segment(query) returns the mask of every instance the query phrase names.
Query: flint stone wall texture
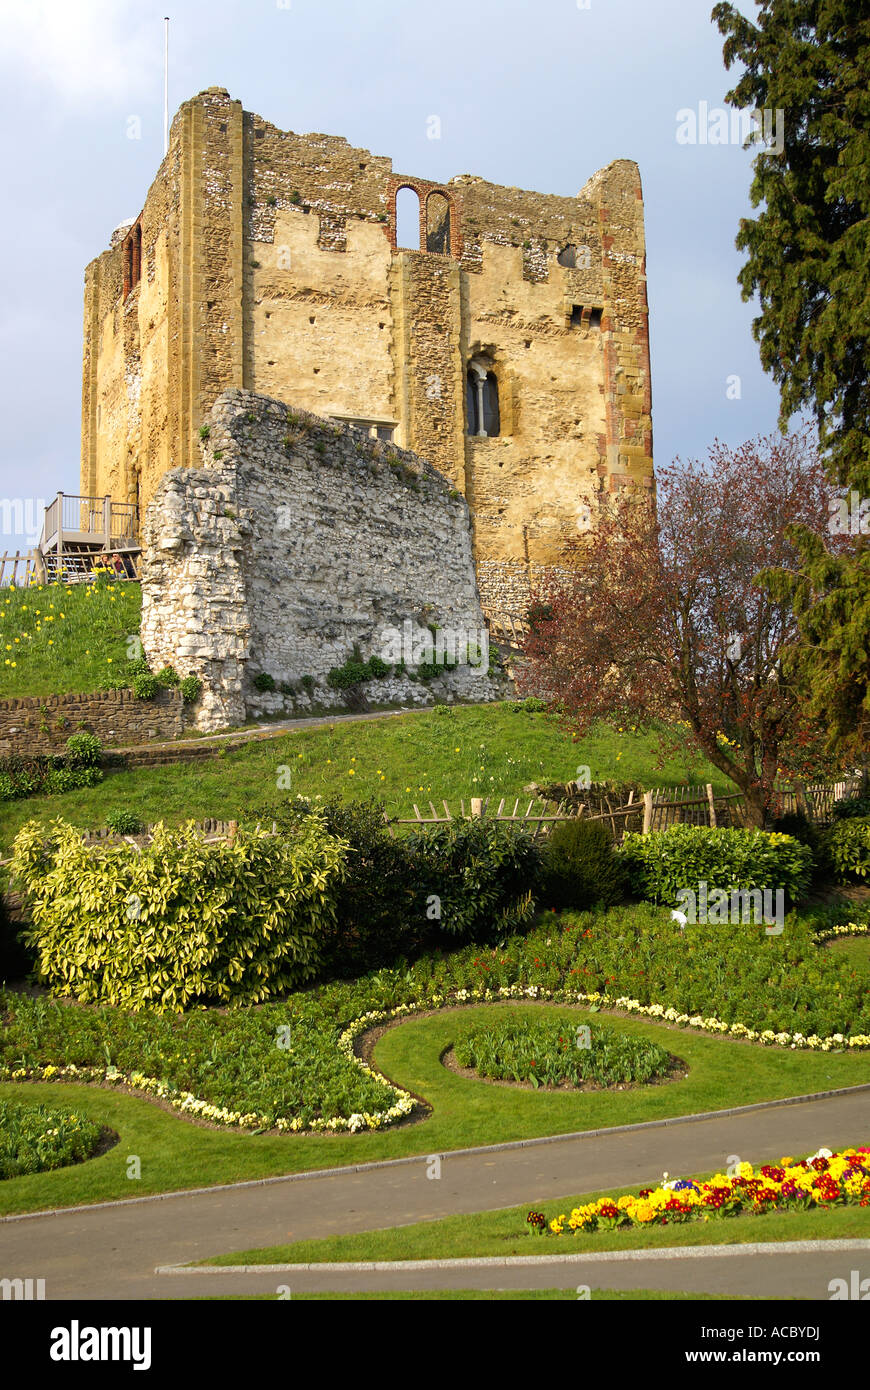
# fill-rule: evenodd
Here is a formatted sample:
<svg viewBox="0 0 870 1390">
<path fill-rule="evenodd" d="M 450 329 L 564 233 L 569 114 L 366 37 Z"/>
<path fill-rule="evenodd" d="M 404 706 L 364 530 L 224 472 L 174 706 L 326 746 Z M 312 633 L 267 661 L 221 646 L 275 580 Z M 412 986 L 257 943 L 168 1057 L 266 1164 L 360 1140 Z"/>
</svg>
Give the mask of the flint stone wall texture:
<svg viewBox="0 0 870 1390">
<path fill-rule="evenodd" d="M 0 701 L 0 757 L 16 754 L 23 756 L 64 754 L 68 737 L 84 728 L 98 737 L 105 746 L 119 746 L 159 737 L 174 738 L 180 735 L 184 726 L 183 699 L 178 689 L 159 690 L 153 700 L 141 700 L 128 689 L 78 694 L 17 698 Z"/>
<path fill-rule="evenodd" d="M 234 389 L 223 392 L 211 410 L 201 469 L 174 469 L 161 478 L 144 526 L 142 642 L 152 670 L 171 663 L 182 674 L 199 674 L 205 687 L 192 717 L 199 728 L 209 730 L 239 724 L 251 715 L 345 705 L 347 693 L 326 686 L 327 672 L 351 658 L 356 643 L 363 659 L 385 654 L 385 633 L 391 629 L 424 637 L 430 624 L 480 640 L 485 628 L 474 571 L 470 516 L 465 501 L 433 466 L 407 451 L 363 437 L 349 428 L 250 392 Z M 370 701 L 428 704 L 434 696 L 484 701 L 500 694 L 498 683 L 483 671 L 465 664 L 423 685 L 398 672 L 365 687 Z M 306 675 L 318 682 L 312 696 L 257 692 L 252 680 L 261 671 L 280 683 L 296 683 Z"/>
</svg>

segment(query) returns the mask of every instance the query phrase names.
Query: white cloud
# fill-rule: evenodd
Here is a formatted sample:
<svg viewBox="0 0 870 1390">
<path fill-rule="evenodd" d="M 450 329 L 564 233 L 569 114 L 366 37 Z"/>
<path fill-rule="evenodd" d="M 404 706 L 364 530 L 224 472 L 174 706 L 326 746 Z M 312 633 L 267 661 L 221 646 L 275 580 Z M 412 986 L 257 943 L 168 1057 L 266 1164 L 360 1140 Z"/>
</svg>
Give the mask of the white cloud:
<svg viewBox="0 0 870 1390">
<path fill-rule="evenodd" d="M 0 32 L 2 36 L 0 67 L 18 80 L 25 79 L 34 86 L 45 85 L 58 97 L 70 103 L 134 97 L 160 83 L 163 49 L 163 18 L 157 9 L 143 22 L 138 6 L 107 0 L 0 0 Z"/>
</svg>

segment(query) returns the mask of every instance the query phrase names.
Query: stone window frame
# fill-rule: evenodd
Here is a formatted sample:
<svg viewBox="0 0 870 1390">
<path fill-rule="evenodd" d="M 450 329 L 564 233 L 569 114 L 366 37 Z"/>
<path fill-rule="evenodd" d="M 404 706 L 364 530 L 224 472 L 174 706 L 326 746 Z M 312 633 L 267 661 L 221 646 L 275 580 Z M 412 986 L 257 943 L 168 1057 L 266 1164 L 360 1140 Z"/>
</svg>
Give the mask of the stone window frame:
<svg viewBox="0 0 870 1390">
<path fill-rule="evenodd" d="M 498 436 L 477 435 L 468 433 L 468 419 L 464 424 L 464 437 L 468 445 L 479 445 L 486 447 L 488 441 L 512 439 L 518 427 L 519 385 L 511 360 L 495 341 L 476 338 L 468 343 L 464 356 L 463 377 L 463 413 L 467 416 L 467 374 L 473 361 L 481 361 L 495 376 L 497 385 L 500 428 Z"/>
<path fill-rule="evenodd" d="M 122 244 L 123 268 L 123 277 L 122 300 L 125 301 L 132 289 L 137 286 L 141 278 L 142 252 L 142 228 L 140 215 L 131 226 Z"/>
<path fill-rule="evenodd" d="M 469 438 L 478 439 L 502 438 L 502 419 L 500 377 L 493 359 L 488 354 L 476 354 L 469 359 L 466 370 L 466 382 L 471 385 L 470 379 L 474 374 L 476 394 L 475 416 L 480 426 L 476 431 L 472 431 L 473 420 L 469 418 L 466 422 L 466 432 Z M 485 410 L 483 395 L 486 386 L 490 381 L 494 384 L 496 413 L 499 427 L 493 434 L 483 429 Z"/>
<path fill-rule="evenodd" d="M 391 249 L 395 251 L 412 249 L 397 247 L 397 195 L 403 189 L 408 188 L 418 196 L 419 205 L 418 254 L 448 256 L 453 259 L 460 259 L 462 254 L 462 240 L 460 226 L 460 208 L 456 194 L 443 184 L 409 177 L 393 176 L 388 183 L 387 198 L 389 211 L 387 223 L 385 228 Z M 428 201 L 433 194 L 439 194 L 447 200 L 449 208 L 450 226 L 450 249 L 447 253 L 429 251 L 426 245 L 428 233 Z"/>
</svg>

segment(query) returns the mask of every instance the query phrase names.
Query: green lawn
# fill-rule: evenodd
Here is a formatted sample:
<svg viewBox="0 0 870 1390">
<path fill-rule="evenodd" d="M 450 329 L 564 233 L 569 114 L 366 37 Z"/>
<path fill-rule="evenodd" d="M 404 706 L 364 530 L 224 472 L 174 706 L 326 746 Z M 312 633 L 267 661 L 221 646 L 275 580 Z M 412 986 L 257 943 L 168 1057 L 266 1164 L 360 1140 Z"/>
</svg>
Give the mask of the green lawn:
<svg viewBox="0 0 870 1390">
<path fill-rule="evenodd" d="M 688 1063 L 690 1075 L 683 1081 L 619 1092 L 566 1093 L 514 1089 L 461 1078 L 440 1065 L 440 1053 L 449 1043 L 458 1018 L 469 1019 L 493 1005 L 437 1013 L 427 1018 L 412 1017 L 384 1033 L 375 1049 L 375 1063 L 393 1080 L 424 1096 L 434 1108 L 429 1118 L 380 1132 L 329 1135 L 271 1136 L 211 1130 L 181 1118 L 144 1099 L 107 1089 L 62 1083 L 0 1084 L 0 1096 L 72 1106 L 116 1130 L 121 1140 L 110 1152 L 78 1166 L 0 1182 L 0 1211 L 8 1213 L 112 1199 L 354 1163 L 447 1151 L 458 1148 L 653 1119 L 870 1082 L 870 1055 L 818 1054 L 764 1048 L 625 1018 L 619 1027 L 654 1039 Z M 127 1178 L 127 1155 L 142 1157 L 141 1180 Z M 602 1017 L 576 1010 L 577 1021 Z"/>
<path fill-rule="evenodd" d="M 824 948 L 846 956 L 856 970 L 866 976 L 870 982 L 870 937 L 834 938 Z"/>
<path fill-rule="evenodd" d="M 541 1203 L 531 1192 L 529 1202 L 521 1207 L 467 1214 L 403 1226 L 234 1252 L 200 1263 L 223 1265 L 411 1260 L 595 1253 L 632 1249 L 649 1250 L 672 1247 L 827 1239 L 870 1239 L 870 1209 L 853 1206 L 795 1212 L 772 1212 L 762 1216 L 744 1215 L 676 1225 L 628 1228 L 557 1237 L 535 1235 L 527 1225 L 529 1209 L 542 1210 L 548 1219 L 603 1196 L 617 1196 L 634 1188 L 612 1188 Z M 690 1175 L 698 1179 L 712 1173 Z"/>
<path fill-rule="evenodd" d="M 105 583 L 93 584 L 33 586 L 27 589 L 3 588 L 0 594 L 0 698 L 90 692 L 100 688 L 135 653 L 128 650 L 128 640 L 139 633 L 141 599 L 140 584 L 129 582 Z"/>
<path fill-rule="evenodd" d="M 148 823 L 161 818 L 172 824 L 205 817 L 245 819 L 276 806 L 291 796 L 339 795 L 356 800 L 377 796 L 393 814 L 412 815 L 415 801 L 427 815 L 429 801 L 448 800 L 455 811 L 460 797 L 485 796 L 521 798 L 524 784 L 573 780 L 581 763 L 589 766 L 593 780 L 616 779 L 664 786 L 711 781 L 719 793 L 733 790 L 718 771 L 695 761 L 689 750 L 657 767 L 658 737 L 602 725 L 575 743 L 552 716 L 514 711 L 506 704 L 458 707 L 448 713 L 422 712 L 375 720 L 299 729 L 281 737 L 256 742 L 201 763 L 177 764 L 112 773 L 97 787 L 0 804 L 0 847 L 7 854 L 14 834 L 27 819 L 62 817 L 85 828 L 102 825 L 109 810 L 130 809 Z"/>
</svg>

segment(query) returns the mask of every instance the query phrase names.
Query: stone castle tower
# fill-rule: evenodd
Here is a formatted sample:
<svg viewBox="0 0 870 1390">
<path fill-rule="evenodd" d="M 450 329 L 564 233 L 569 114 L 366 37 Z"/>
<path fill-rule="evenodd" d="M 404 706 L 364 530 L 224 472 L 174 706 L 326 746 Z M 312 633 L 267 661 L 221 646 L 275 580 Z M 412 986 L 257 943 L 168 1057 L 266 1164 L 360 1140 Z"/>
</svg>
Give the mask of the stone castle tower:
<svg viewBox="0 0 870 1390">
<path fill-rule="evenodd" d="M 566 544 L 594 522 L 596 495 L 628 485 L 653 486 L 649 351 L 642 193 L 637 165 L 620 159 L 594 175 L 575 198 L 536 194 L 463 175 L 442 185 L 394 173 L 389 159 L 351 147 L 344 138 L 282 132 L 215 87 L 183 104 L 173 122 L 169 148 L 137 219 L 117 229 L 110 246 L 87 267 L 85 283 L 81 493 L 147 505 L 168 469 L 199 464 L 199 432 L 215 399 L 229 387 L 250 390 L 347 424 L 429 459 L 467 500 L 474 519 L 474 556 L 483 607 L 491 614 L 524 614 L 532 587 L 563 562 Z M 419 250 L 396 249 L 396 199 L 405 188 L 419 197 Z"/>
</svg>

